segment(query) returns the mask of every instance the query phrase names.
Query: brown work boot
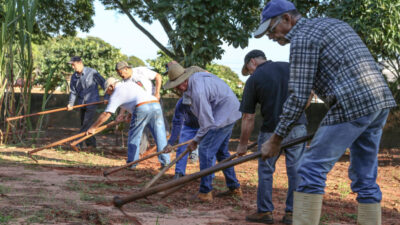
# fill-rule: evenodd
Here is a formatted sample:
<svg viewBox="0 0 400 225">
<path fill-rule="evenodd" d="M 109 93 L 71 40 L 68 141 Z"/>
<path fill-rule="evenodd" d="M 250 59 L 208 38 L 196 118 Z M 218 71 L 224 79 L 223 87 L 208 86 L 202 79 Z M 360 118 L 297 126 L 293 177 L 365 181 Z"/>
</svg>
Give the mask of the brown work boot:
<svg viewBox="0 0 400 225">
<path fill-rule="evenodd" d="M 267 212 L 261 213 L 255 212 L 257 213 L 251 214 L 246 216 L 246 221 L 251 222 L 255 222 L 267 224 L 273 224 L 274 222 L 272 212 Z"/>
<path fill-rule="evenodd" d="M 282 219 L 281 222 L 285 224 L 290 225 L 292 224 L 293 213 L 291 212 L 285 212 L 285 214 Z"/>
<path fill-rule="evenodd" d="M 200 192 L 196 194 L 192 197 L 192 200 L 202 202 L 212 202 L 213 200 L 212 192 L 204 193 L 200 193 Z"/>
<path fill-rule="evenodd" d="M 243 193 L 242 192 L 241 187 L 240 187 L 233 189 L 229 189 L 228 191 L 222 192 L 217 194 L 216 197 L 227 197 L 231 196 L 234 197 L 241 198 L 243 197 Z"/>
</svg>

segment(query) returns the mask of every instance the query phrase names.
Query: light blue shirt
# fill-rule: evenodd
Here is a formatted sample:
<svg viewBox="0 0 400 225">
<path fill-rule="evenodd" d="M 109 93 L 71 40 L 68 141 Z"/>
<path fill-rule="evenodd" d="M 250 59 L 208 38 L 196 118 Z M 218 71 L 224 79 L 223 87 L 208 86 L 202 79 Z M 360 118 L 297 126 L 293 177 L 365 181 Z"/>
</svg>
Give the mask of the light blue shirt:
<svg viewBox="0 0 400 225">
<path fill-rule="evenodd" d="M 240 103 L 236 96 L 227 84 L 223 80 L 212 74 L 205 72 L 199 72 L 192 75 L 189 79 L 188 88 L 184 94 L 187 97 L 191 99 L 191 110 L 198 119 L 200 127 L 194 138 L 194 140 L 199 143 L 203 136 L 210 130 L 224 127 L 235 122 L 241 118 L 241 112 L 239 111 Z"/>
</svg>

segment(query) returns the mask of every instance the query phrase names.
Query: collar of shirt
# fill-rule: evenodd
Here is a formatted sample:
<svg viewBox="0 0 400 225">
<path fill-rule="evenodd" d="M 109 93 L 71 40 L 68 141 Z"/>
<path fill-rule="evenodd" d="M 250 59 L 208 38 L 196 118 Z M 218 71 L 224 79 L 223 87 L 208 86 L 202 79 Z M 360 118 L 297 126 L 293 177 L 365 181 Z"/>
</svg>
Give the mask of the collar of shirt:
<svg viewBox="0 0 400 225">
<path fill-rule="evenodd" d="M 286 39 L 290 41 L 292 38 L 292 37 L 296 35 L 296 34 L 307 21 L 308 20 L 304 18 L 300 18 L 292 28 L 285 36 Z"/>
<path fill-rule="evenodd" d="M 82 71 L 83 72 L 79 74 L 78 72 L 75 72 L 75 75 L 79 78 L 83 77 L 86 73 L 87 68 L 85 66 Z"/>
</svg>

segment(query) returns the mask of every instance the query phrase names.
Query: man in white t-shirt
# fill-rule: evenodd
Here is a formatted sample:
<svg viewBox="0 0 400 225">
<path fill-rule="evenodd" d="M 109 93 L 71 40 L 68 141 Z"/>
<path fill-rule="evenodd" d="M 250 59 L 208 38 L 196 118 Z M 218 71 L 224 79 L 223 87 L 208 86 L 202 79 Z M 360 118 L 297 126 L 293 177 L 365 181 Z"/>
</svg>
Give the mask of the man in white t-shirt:
<svg viewBox="0 0 400 225">
<path fill-rule="evenodd" d="M 140 86 L 148 93 L 155 96 L 159 101 L 160 99 L 160 90 L 162 82 L 162 78 L 160 74 L 147 68 L 148 67 L 138 67 L 132 68 L 127 62 L 123 61 L 117 63 L 115 68 L 118 73 L 123 80 L 126 81 L 131 80 L 136 83 Z M 154 86 L 152 82 L 153 80 L 155 81 L 155 85 Z"/>
<path fill-rule="evenodd" d="M 130 126 L 128 136 L 128 156 L 127 163 L 134 161 L 139 159 L 139 146 L 144 127 L 148 126 L 156 142 L 157 147 L 157 151 L 162 151 L 167 144 L 164 121 L 163 120 L 161 107 L 156 97 L 148 93 L 142 88 L 134 82 L 130 81 L 120 82 L 115 78 L 111 77 L 106 80 L 105 85 L 106 90 L 110 97 L 108 104 L 104 112 L 99 117 L 95 123 L 88 129 L 88 134 L 94 133 L 95 129 L 105 122 L 110 118 L 111 114 L 116 112 L 119 107 L 131 114 L 126 117 L 120 113 L 117 117 L 117 121 L 121 121 L 129 117 L 131 118 Z M 158 156 L 162 167 L 170 163 L 170 159 L 169 154 L 162 154 Z M 135 164 L 130 168 L 136 168 Z"/>
</svg>

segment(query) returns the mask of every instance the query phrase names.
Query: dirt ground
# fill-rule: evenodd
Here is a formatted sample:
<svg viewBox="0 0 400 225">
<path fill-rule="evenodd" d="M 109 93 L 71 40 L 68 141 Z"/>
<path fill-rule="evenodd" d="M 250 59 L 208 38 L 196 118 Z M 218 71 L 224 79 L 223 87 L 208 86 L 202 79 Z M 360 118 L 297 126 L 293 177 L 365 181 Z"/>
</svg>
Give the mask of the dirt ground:
<svg viewBox="0 0 400 225">
<path fill-rule="evenodd" d="M 124 197 L 139 191 L 158 173 L 159 163 L 155 157 L 138 165 L 137 170 L 125 170 L 109 175 L 109 180 L 103 177 L 103 171 L 125 164 L 126 156 L 126 148 L 115 147 L 116 140 L 114 134 L 102 134 L 97 137 L 99 148 L 89 151 L 84 149 L 80 152 L 74 152 L 66 145 L 38 152 L 35 156 L 39 163 L 36 163 L 25 155 L 31 148 L 12 146 L 0 146 L 0 224 L 135 224 L 114 207 L 112 201 L 114 196 Z M 185 225 L 198 224 L 211 225 L 230 224 L 234 225 L 253 224 L 245 221 L 245 215 L 256 211 L 257 174 L 257 161 L 250 161 L 234 167 L 242 187 L 244 196 L 242 200 L 235 198 L 214 198 L 213 203 L 199 203 L 190 199 L 198 191 L 199 181 L 192 182 L 179 191 L 163 199 L 157 194 L 124 205 L 123 210 L 142 224 L 161 225 Z M 320 224 L 356 224 L 356 194 L 351 191 L 347 171 L 349 162 L 347 154 L 336 165 L 328 177 Z M 383 192 L 382 211 L 382 222 L 386 225 L 400 224 L 400 149 L 382 149 L 379 158 L 378 182 Z M 288 183 L 284 163 L 284 155 L 277 162 L 273 188 L 274 214 L 275 224 L 279 224 L 284 212 L 286 192 Z M 74 134 L 77 130 L 71 129 L 58 130 L 50 128 L 43 136 L 42 143 L 48 143 Z M 216 172 L 214 182 L 214 194 L 226 190 L 222 172 Z M 174 172 L 173 166 L 155 185 L 167 182 L 172 179 Z M 198 172 L 199 162 L 188 163 L 187 174 Z M 176 156 L 171 153 L 171 160 Z"/>
</svg>

